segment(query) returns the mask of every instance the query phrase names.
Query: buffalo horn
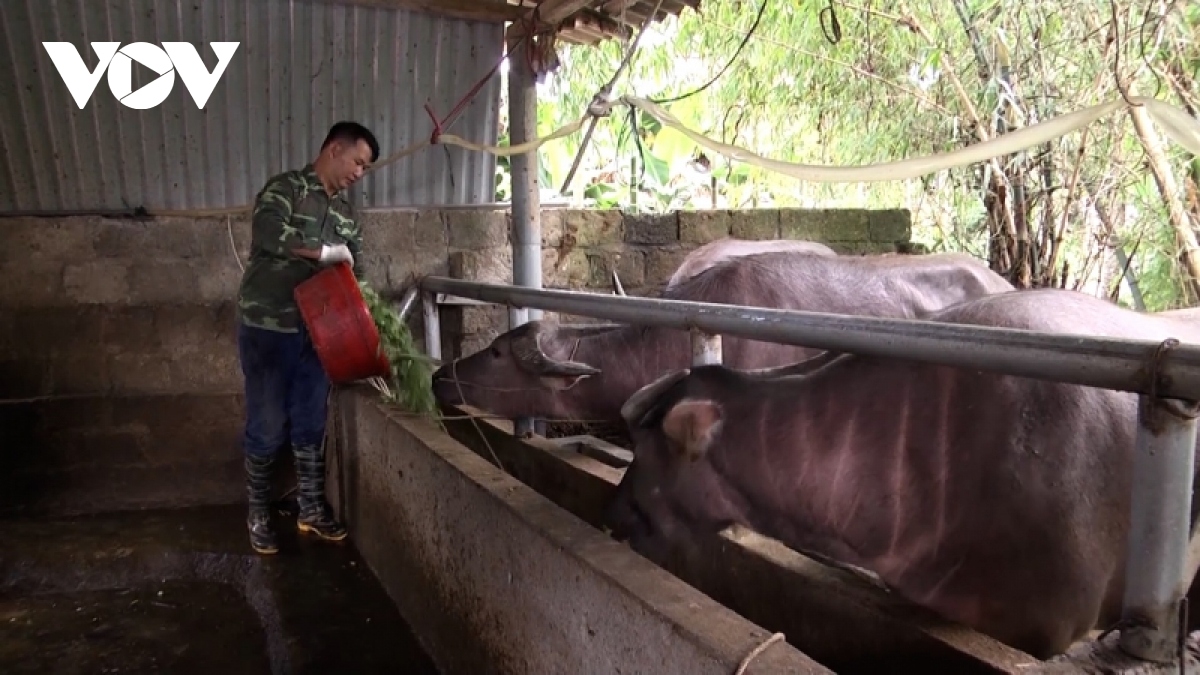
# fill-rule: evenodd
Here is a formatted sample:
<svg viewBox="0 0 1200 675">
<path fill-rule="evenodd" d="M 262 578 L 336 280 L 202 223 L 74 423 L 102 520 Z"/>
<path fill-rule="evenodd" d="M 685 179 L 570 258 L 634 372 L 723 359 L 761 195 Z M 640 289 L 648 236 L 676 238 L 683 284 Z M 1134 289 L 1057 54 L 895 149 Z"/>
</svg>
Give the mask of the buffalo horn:
<svg viewBox="0 0 1200 675">
<path fill-rule="evenodd" d="M 543 324 L 538 324 L 531 330 L 513 340 L 512 345 L 512 352 L 518 360 L 528 366 L 531 371 L 541 376 L 587 376 L 599 374 L 600 370 L 583 363 L 572 361 L 561 361 L 548 357 L 540 347 L 540 340 L 543 330 Z"/>
<path fill-rule="evenodd" d="M 638 426 L 641 420 L 661 395 L 678 382 L 690 375 L 690 369 L 685 368 L 662 376 L 655 381 L 643 387 L 637 391 L 626 401 L 621 410 L 621 414 L 627 425 L 631 427 Z"/>
</svg>

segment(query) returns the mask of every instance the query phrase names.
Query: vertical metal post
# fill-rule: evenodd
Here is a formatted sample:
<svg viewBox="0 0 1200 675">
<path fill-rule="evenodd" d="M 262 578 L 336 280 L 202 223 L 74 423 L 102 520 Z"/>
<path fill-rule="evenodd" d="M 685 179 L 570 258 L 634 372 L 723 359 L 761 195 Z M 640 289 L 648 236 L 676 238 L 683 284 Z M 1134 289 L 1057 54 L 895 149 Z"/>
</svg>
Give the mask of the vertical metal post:
<svg viewBox="0 0 1200 675">
<path fill-rule="evenodd" d="M 532 288 L 542 288 L 540 198 L 538 180 L 539 153 L 533 152 L 511 156 L 513 271 L 513 285 Z M 537 120 L 536 110 L 537 98 L 536 83 L 525 56 L 527 47 L 525 43 L 510 51 L 508 77 L 510 144 L 517 145 L 527 142 L 536 136 Z M 509 308 L 510 329 L 542 317 L 540 309 Z M 514 434 L 526 435 L 534 432 L 534 419 L 514 419 Z"/>
<path fill-rule="evenodd" d="M 709 335 L 693 328 L 691 334 L 693 365 L 710 365 L 722 363 L 722 342 L 721 335 Z"/>
<path fill-rule="evenodd" d="M 1190 519 L 1197 409 L 1196 404 L 1141 395 L 1140 399 L 1132 478 L 1131 516 L 1122 618 L 1132 624 L 1120 632 L 1120 648 L 1128 654 L 1149 661 L 1170 664 L 1178 661 L 1179 608 L 1192 580 L 1185 575 L 1185 560 L 1190 537 Z"/>
<path fill-rule="evenodd" d="M 431 292 L 422 292 L 422 302 L 426 350 L 428 357 L 440 362 L 442 358 L 441 349 L 441 341 L 440 320 L 436 298 L 436 294 Z"/>
</svg>

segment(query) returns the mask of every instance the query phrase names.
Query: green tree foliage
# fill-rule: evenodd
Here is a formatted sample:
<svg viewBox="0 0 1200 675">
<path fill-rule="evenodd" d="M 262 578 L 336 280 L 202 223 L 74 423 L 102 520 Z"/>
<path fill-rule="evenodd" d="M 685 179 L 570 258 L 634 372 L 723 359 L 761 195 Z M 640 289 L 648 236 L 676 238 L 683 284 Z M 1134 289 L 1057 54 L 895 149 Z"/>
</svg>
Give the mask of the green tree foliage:
<svg viewBox="0 0 1200 675">
<path fill-rule="evenodd" d="M 871 0 L 796 3 L 779 0 L 704 0 L 699 10 L 652 26 L 614 92 L 664 100 L 698 89 L 729 63 L 766 2 L 758 27 L 720 78 L 702 92 L 664 106 L 684 124 L 705 135 L 783 161 L 833 165 L 869 164 L 944 152 L 1119 96 L 1118 82 L 1136 94 L 1157 97 L 1195 113 L 1200 104 L 1200 3 L 1073 0 L 913 0 L 889 4 Z M 1126 113 L 1118 113 L 1051 143 L 993 161 L 905 181 L 863 184 L 807 183 L 707 154 L 680 133 L 620 107 L 596 128 L 567 194 L 576 204 L 656 211 L 686 208 L 747 208 L 764 206 L 910 208 L 914 215 L 914 238 L 935 250 L 967 251 L 1027 284 L 1075 287 L 1130 303 L 1129 279 L 1135 281 L 1150 311 L 1182 305 L 1193 287 L 1180 260 L 1183 228 L 1200 227 L 1200 161 L 1161 136 L 1159 164 Z M 611 40 L 597 47 L 558 46 L 561 66 L 539 86 L 538 132 L 542 136 L 578 118 L 619 65 L 627 45 Z M 541 188 L 558 191 L 584 136 L 580 133 L 541 148 Z M 1169 193 L 1152 174 L 1151 166 L 1165 167 L 1177 189 Z M 1128 275 L 1117 264 L 1117 245 L 1130 259 Z M 1169 204 L 1183 207 L 1183 223 L 1172 221 Z M 498 182 L 508 185 L 503 162 Z"/>
</svg>

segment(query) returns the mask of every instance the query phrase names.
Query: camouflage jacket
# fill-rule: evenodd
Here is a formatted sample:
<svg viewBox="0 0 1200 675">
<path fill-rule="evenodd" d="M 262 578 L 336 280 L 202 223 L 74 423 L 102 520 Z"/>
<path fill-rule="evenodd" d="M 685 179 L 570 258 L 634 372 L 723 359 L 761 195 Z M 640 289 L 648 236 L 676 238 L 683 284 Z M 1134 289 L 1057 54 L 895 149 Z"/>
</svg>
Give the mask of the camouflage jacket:
<svg viewBox="0 0 1200 675">
<path fill-rule="evenodd" d="M 322 269 L 318 262 L 290 254 L 292 248 L 318 249 L 324 244 L 346 244 L 354 258 L 354 275 L 361 280 L 363 276 L 361 231 L 352 207 L 342 191 L 330 198 L 310 163 L 302 169 L 290 171 L 272 177 L 258 194 L 253 213 L 250 259 L 243 275 L 238 294 L 238 314 L 245 325 L 283 332 L 297 332 L 302 320 L 293 296 L 294 288 Z"/>
</svg>

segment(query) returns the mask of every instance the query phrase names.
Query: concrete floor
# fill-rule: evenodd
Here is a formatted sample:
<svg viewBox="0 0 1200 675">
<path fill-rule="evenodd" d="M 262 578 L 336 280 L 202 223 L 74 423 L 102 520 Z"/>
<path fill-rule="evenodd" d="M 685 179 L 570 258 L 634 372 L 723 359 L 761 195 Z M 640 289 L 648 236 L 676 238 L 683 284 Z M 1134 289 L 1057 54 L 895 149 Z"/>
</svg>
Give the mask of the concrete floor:
<svg viewBox="0 0 1200 675">
<path fill-rule="evenodd" d="M 266 558 L 252 554 L 245 536 L 242 505 L 107 514 L 67 518 L 11 518 L 0 520 L 0 672 L 12 675 L 31 673 L 228 673 L 388 673 L 423 674 L 437 671 L 380 585 L 350 543 L 323 544 L 299 538 L 281 515 L 281 553 Z"/>
</svg>

